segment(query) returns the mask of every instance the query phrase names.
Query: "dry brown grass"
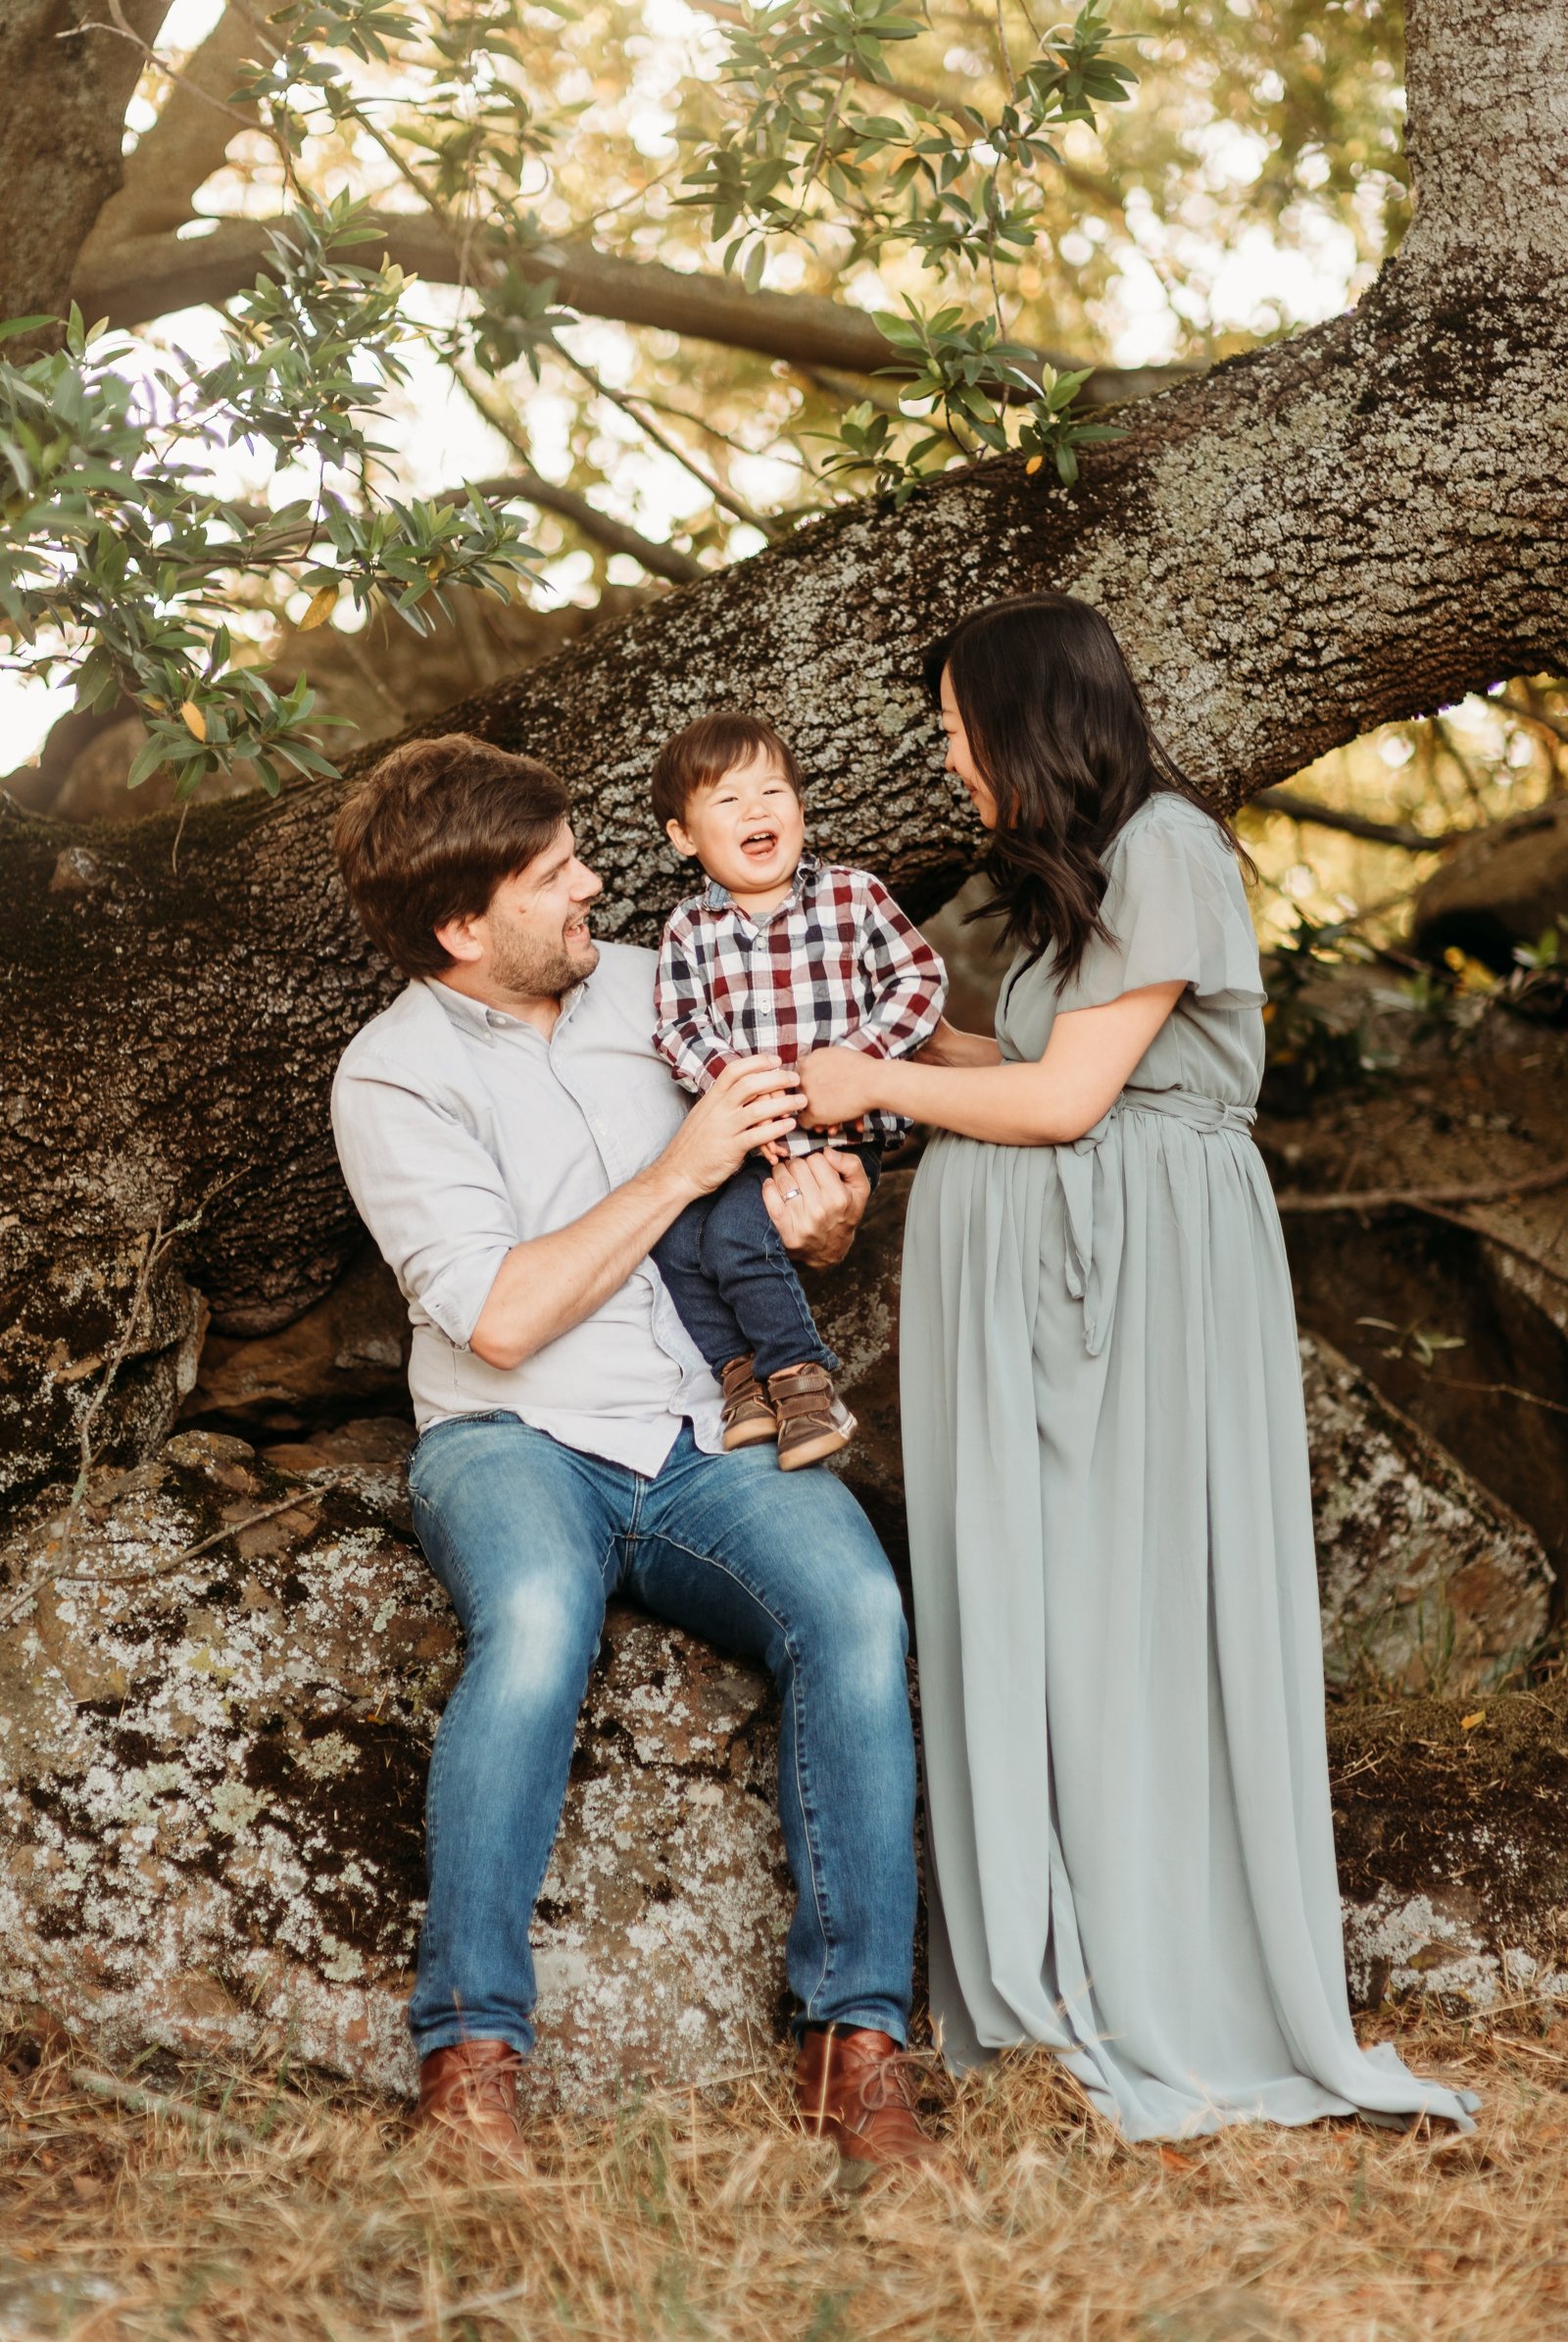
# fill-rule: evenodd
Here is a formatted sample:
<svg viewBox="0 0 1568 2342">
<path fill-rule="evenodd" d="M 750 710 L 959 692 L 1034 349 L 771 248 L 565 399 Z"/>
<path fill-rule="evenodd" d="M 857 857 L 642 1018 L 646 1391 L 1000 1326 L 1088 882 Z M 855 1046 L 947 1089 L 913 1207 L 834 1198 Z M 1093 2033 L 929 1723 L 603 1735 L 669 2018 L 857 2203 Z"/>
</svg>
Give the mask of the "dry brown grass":
<svg viewBox="0 0 1568 2342">
<path fill-rule="evenodd" d="M 1486 2098 L 1476 2137 L 1395 2136 L 1345 2123 L 1293 2132 L 1241 2129 L 1181 2149 L 1126 2148 L 1092 2119 L 1046 2056 L 1019 2057 L 965 2084 L 947 2113 L 952 2169 L 842 2199 L 831 2190 L 832 2156 L 789 2132 L 783 2058 L 721 2092 L 643 2100 L 600 2121 L 538 2121 L 527 2166 L 508 2180 L 441 2170 L 383 2105 L 296 2079 L 253 2073 L 164 2074 L 163 2087 L 220 2116 L 222 2129 L 95 2100 L 66 2045 L 14 2035 L 0 2074 L 0 2337 L 243 2337 L 243 2342 L 511 2336 L 619 2342 L 635 2337 L 921 2338 L 1047 2336 L 1068 2342 L 1299 2342 L 1530 2341 L 1568 2330 L 1568 2025 L 1516 2010 L 1483 2030 L 1422 2017 L 1396 2036 L 1413 2064 L 1466 2081 Z"/>
</svg>

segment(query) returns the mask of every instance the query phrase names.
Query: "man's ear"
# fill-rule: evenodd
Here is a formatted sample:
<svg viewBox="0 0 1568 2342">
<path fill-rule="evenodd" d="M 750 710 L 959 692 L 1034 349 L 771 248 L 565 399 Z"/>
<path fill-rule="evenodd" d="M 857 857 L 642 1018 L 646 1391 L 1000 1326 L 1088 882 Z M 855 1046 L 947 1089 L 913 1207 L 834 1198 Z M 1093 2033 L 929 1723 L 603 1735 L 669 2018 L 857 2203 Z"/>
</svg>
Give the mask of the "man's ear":
<svg viewBox="0 0 1568 2342">
<path fill-rule="evenodd" d="M 451 961 L 471 966 L 484 957 L 485 945 L 474 930 L 479 923 L 472 915 L 466 915 L 445 923 L 434 930 L 435 939 Z"/>
<path fill-rule="evenodd" d="M 665 831 L 677 854 L 684 858 L 697 858 L 698 850 L 684 826 L 678 821 L 672 818 L 665 823 Z"/>
</svg>

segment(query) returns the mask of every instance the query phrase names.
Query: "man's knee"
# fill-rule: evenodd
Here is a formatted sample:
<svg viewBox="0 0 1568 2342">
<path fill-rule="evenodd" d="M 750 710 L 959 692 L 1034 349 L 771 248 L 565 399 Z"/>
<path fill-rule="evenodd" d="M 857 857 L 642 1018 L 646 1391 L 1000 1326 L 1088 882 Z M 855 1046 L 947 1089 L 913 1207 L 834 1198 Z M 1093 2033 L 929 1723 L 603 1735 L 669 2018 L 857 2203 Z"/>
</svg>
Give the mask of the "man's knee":
<svg viewBox="0 0 1568 2342">
<path fill-rule="evenodd" d="M 481 1666 L 500 1696 L 528 1700 L 553 1697 L 569 1688 L 580 1692 L 597 1649 L 604 1623 L 605 1600 L 602 1577 L 592 1566 L 558 1552 L 542 1565 L 519 1572 L 491 1602 L 476 1632 L 469 1628 L 467 1664 Z"/>
<path fill-rule="evenodd" d="M 799 1641 L 811 1651 L 814 1662 L 870 1683 L 879 1678 L 903 1691 L 907 1630 L 901 1593 L 891 1568 L 870 1529 L 856 1510 L 856 1535 L 838 1538 L 824 1533 L 817 1547 L 821 1563 L 799 1588 L 794 1625 Z"/>
</svg>

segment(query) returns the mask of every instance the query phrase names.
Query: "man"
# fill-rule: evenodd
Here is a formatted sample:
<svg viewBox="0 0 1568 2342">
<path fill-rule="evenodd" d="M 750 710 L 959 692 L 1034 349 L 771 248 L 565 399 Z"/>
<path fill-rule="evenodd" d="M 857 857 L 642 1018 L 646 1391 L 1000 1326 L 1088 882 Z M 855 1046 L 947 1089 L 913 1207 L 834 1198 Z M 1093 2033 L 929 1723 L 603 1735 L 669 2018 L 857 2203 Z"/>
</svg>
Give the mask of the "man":
<svg viewBox="0 0 1568 2342">
<path fill-rule="evenodd" d="M 335 841 L 348 892 L 371 940 L 411 983 L 347 1048 L 333 1088 L 333 1129 L 349 1189 L 411 1304 L 411 1383 L 419 1433 L 409 1482 L 420 1540 L 466 1630 L 466 1664 L 436 1734 L 426 1805 L 429 1895 L 409 2020 L 420 2058 L 420 2117 L 503 2154 L 517 2143 L 516 2072 L 533 2045 L 530 1921 L 562 1809 L 575 1728 L 609 1595 L 624 1590 L 654 1614 L 769 1666 L 781 1695 L 780 1816 L 798 1899 L 786 1956 L 799 2015 L 802 2121 L 836 2143 L 854 2174 L 933 2152 L 911 2108 L 904 2060 L 915 1902 L 912 1756 L 902 1608 L 888 1563 L 855 1499 L 821 1468 L 781 1476 L 771 1446 L 720 1451 L 720 1396 L 647 1255 L 688 1202 L 723 1183 L 753 1148 L 787 1134 L 805 1099 L 771 1055 L 734 1065 L 691 1107 L 654 1048 L 653 952 L 592 940 L 588 917 L 602 883 L 576 856 L 564 787 L 546 767 L 462 734 L 395 749 L 341 809 Z M 851 1154 L 821 1153 L 781 1164 L 765 1192 L 781 1244 L 810 1265 L 841 1259 L 868 1196 L 864 1171 Z"/>
</svg>

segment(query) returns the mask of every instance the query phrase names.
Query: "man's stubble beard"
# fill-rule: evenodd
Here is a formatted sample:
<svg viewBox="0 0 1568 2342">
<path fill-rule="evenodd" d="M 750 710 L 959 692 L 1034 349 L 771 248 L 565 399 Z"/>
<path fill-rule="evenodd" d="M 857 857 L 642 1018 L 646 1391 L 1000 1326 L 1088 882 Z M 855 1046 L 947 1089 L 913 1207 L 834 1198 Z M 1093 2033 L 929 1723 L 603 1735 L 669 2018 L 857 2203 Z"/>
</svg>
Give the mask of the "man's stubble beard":
<svg viewBox="0 0 1568 2342">
<path fill-rule="evenodd" d="M 592 972 L 600 957 L 597 944 L 586 942 L 579 959 L 572 959 L 560 938 L 548 945 L 537 945 L 509 931 L 494 943 L 491 969 L 495 981 L 515 998 L 558 999 Z"/>
</svg>

